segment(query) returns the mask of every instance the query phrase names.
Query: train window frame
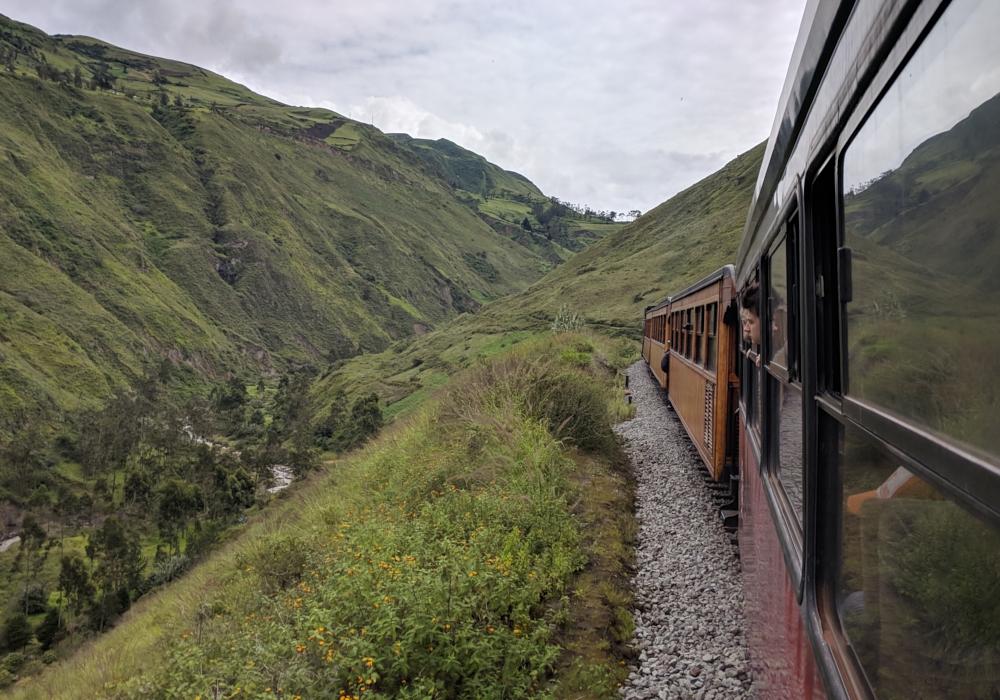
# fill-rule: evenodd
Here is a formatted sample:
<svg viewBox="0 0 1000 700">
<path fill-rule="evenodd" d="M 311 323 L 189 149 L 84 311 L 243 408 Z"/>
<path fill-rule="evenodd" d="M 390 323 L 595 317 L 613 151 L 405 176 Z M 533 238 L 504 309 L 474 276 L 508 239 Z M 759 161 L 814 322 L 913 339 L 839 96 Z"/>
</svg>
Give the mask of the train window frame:
<svg viewBox="0 0 1000 700">
<path fill-rule="evenodd" d="M 805 534 L 810 515 L 809 507 L 811 480 L 808 476 L 807 441 L 808 424 L 805 410 L 800 414 L 802 438 L 800 460 L 802 490 L 801 515 L 797 514 L 780 476 L 780 411 L 774 410 L 774 403 L 781 392 L 790 391 L 800 396 L 800 406 L 805 407 L 806 399 L 805 386 L 784 367 L 772 361 L 772 343 L 771 264 L 773 256 L 783 250 L 786 280 L 797 282 L 788 286 L 786 343 L 789 357 L 793 353 L 791 346 L 792 337 L 797 335 L 800 325 L 793 315 L 797 315 L 799 304 L 791 299 L 798 295 L 801 266 L 798 252 L 801 248 L 801 231 L 798 182 L 776 218 L 777 223 L 761 248 L 758 282 L 760 290 L 761 331 L 760 406 L 762 414 L 758 419 L 761 450 L 760 472 L 765 493 L 797 601 L 801 603 L 803 598 L 806 561 Z M 799 344 L 796 339 L 796 353 Z"/>
<path fill-rule="evenodd" d="M 691 359 L 693 355 L 693 316 L 692 309 L 688 308 L 683 311 L 683 317 L 684 321 L 683 325 L 684 333 L 684 349 L 683 356 L 687 359 Z"/>
<path fill-rule="evenodd" d="M 695 326 L 694 330 L 695 336 L 694 343 L 693 362 L 697 365 L 704 365 L 704 356 L 703 352 L 705 323 L 705 306 L 701 305 L 694 308 Z"/>
<path fill-rule="evenodd" d="M 762 372 L 756 361 L 757 355 L 752 349 L 752 344 L 743 337 L 742 322 L 739 322 L 738 339 L 738 376 L 740 387 L 739 399 L 741 419 L 744 425 L 747 438 L 747 445 L 758 471 L 763 466 L 760 418 L 760 384 Z M 742 289 L 753 282 L 759 282 L 760 278 L 759 260 L 753 264 L 751 272 L 747 275 L 739 289 Z M 742 308 L 738 301 L 737 308 Z"/>
<path fill-rule="evenodd" d="M 706 315 L 705 366 L 709 371 L 714 372 L 718 369 L 718 347 L 719 303 L 716 301 L 706 305 L 705 310 Z"/>
<path fill-rule="evenodd" d="M 848 361 L 847 305 L 851 300 L 849 257 L 835 260 L 839 308 L 840 351 L 839 364 L 840 391 L 839 406 L 827 405 L 839 416 L 845 416 L 880 440 L 909 455 L 943 480 L 945 494 L 957 499 L 971 499 L 978 511 L 1000 518 L 1000 508 L 989 504 L 1000 504 L 1000 461 L 954 439 L 936 432 L 912 419 L 889 412 L 875 404 L 851 395 Z M 921 8 L 927 16 L 912 18 L 904 33 L 910 35 L 908 42 L 900 39 L 865 90 L 854 111 L 848 118 L 838 140 L 836 152 L 836 182 L 837 238 L 840 251 L 845 250 L 846 240 L 844 217 L 844 161 L 848 151 L 873 114 L 888 94 L 952 2 L 945 1 L 931 9 Z"/>
</svg>

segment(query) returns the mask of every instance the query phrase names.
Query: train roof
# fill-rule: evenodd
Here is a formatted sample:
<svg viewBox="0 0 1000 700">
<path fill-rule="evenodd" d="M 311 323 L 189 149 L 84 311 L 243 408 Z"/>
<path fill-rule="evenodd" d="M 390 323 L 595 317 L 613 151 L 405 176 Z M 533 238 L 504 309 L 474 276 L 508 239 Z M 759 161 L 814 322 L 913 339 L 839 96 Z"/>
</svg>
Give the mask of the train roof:
<svg viewBox="0 0 1000 700">
<path fill-rule="evenodd" d="M 727 277 L 735 277 L 736 273 L 734 265 L 729 264 L 714 272 L 680 292 L 672 296 L 667 300 L 670 302 L 677 301 Z"/>
<path fill-rule="evenodd" d="M 856 0 L 808 0 L 800 27 L 761 168 L 737 256 L 737 264 L 742 268 L 759 225 L 771 202 L 820 84 Z"/>
<path fill-rule="evenodd" d="M 727 277 L 736 277 L 736 271 L 734 265 L 730 264 L 719 269 L 685 289 L 655 305 L 647 306 L 644 311 L 644 317 L 648 316 L 650 312 L 658 310 L 668 305 Z"/>
</svg>

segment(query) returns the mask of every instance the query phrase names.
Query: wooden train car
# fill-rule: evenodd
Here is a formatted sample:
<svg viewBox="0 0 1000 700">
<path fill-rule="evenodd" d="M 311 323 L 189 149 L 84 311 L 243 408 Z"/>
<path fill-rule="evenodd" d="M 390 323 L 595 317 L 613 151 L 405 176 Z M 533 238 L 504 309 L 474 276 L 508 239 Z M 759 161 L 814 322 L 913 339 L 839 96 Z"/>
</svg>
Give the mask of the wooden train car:
<svg viewBox="0 0 1000 700">
<path fill-rule="evenodd" d="M 1000 381 L 1000 289 L 995 280 L 1000 261 L 1000 56 L 994 41 L 1000 13 L 998 0 L 809 0 L 738 252 L 736 283 L 746 321 L 735 367 L 739 376 L 739 538 L 755 690 L 760 700 L 865 700 L 906 698 L 976 700 L 1000 697 Z M 680 372 L 692 372 L 699 325 L 684 294 L 667 300 L 671 351 L 667 381 L 673 405 L 695 405 L 696 389 L 684 390 Z M 697 424 L 685 422 L 696 445 L 700 442 Z"/>
<path fill-rule="evenodd" d="M 647 364 L 661 387 L 667 388 L 667 366 L 664 358 L 669 358 L 668 352 L 669 346 L 669 308 L 670 300 L 668 299 L 657 305 L 648 307 L 645 312 L 642 355 Z"/>
<path fill-rule="evenodd" d="M 739 335 L 735 305 L 735 268 L 730 264 L 676 295 L 671 296 L 668 303 L 670 340 L 668 397 L 698 451 L 712 479 L 727 482 L 735 473 L 737 456 L 734 414 L 738 393 L 738 380 L 734 371 Z"/>
</svg>

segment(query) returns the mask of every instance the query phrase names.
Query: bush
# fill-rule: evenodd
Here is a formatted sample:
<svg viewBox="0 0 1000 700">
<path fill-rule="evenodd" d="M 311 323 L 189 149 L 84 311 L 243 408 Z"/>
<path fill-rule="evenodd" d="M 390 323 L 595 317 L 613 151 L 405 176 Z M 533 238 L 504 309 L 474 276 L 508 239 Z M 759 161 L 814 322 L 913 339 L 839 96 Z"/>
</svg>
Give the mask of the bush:
<svg viewBox="0 0 1000 700">
<path fill-rule="evenodd" d="M 2 663 L 3 669 L 13 674 L 16 673 L 25 662 L 25 657 L 23 653 L 19 651 L 13 651 L 5 656 Z"/>
<path fill-rule="evenodd" d="M 181 554 L 164 558 L 156 564 L 153 571 L 148 578 L 148 586 L 151 588 L 168 583 L 184 574 L 190 567 L 190 558 L 185 554 Z"/>
<path fill-rule="evenodd" d="M 42 662 L 47 665 L 50 665 L 58 660 L 58 656 L 55 651 L 49 650 L 44 652 L 41 658 Z"/>
<path fill-rule="evenodd" d="M 579 331 L 581 326 L 581 321 L 576 313 L 570 313 L 568 306 L 564 304 L 559 309 L 551 326 L 552 332 L 570 332 L 574 333 Z"/>
<path fill-rule="evenodd" d="M 566 350 L 560 355 L 560 360 L 575 367 L 584 368 L 590 365 L 593 359 L 591 354 L 574 350 Z"/>
<path fill-rule="evenodd" d="M 14 682 L 14 677 L 12 673 L 5 668 L 0 668 L 0 688 L 6 687 L 10 685 Z"/>
<path fill-rule="evenodd" d="M 533 388 L 530 399 L 536 417 L 545 421 L 553 434 L 584 450 L 610 456 L 616 456 L 620 447 L 611 427 L 606 392 L 594 379 L 576 371 L 564 371 L 551 374 L 541 379 Z"/>
<path fill-rule="evenodd" d="M 592 342 L 590 338 L 584 337 L 575 342 L 572 349 L 580 353 L 593 353 L 595 349 L 594 343 Z"/>
<path fill-rule="evenodd" d="M 241 552 L 237 558 L 237 566 L 248 572 L 252 572 L 261 579 L 263 588 L 270 593 L 287 589 L 302 580 L 310 548 L 301 538 L 290 535 L 272 535 L 256 541 L 249 547 Z"/>
<path fill-rule="evenodd" d="M 46 611 L 48 606 L 48 596 L 41 584 L 31 584 L 22 590 L 17 602 L 17 607 L 19 611 L 24 612 L 28 615 L 35 615 Z"/>
</svg>

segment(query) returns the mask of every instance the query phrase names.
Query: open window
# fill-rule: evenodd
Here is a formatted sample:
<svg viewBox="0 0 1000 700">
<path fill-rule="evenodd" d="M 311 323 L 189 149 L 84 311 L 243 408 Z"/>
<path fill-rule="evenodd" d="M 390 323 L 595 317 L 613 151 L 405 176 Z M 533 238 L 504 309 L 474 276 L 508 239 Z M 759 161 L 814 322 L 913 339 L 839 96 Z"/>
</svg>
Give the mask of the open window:
<svg viewBox="0 0 1000 700">
<path fill-rule="evenodd" d="M 804 465 L 803 394 L 801 385 L 796 381 L 793 369 L 797 366 L 797 321 L 798 235 L 797 212 L 793 210 L 768 250 L 764 263 L 765 278 L 761 290 L 766 299 L 761 333 L 765 358 L 764 371 L 768 423 L 765 444 L 767 472 L 776 503 L 800 551 L 804 513 Z"/>
</svg>

